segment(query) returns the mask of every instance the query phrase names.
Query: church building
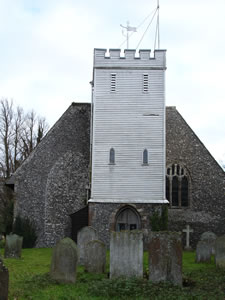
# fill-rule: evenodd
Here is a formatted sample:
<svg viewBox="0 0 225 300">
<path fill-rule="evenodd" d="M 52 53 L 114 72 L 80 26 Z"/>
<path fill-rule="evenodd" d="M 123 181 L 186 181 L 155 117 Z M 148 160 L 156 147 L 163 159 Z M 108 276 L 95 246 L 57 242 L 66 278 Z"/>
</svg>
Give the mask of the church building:
<svg viewBox="0 0 225 300">
<path fill-rule="evenodd" d="M 156 50 L 152 58 L 149 50 L 140 50 L 137 56 L 134 50 L 125 50 L 123 55 L 119 49 L 111 49 L 108 56 L 105 49 L 95 49 L 92 86 L 92 103 L 73 103 L 51 129 L 14 175 L 15 207 L 15 215 L 27 217 L 34 222 L 38 234 L 37 247 L 51 247 L 61 238 L 69 236 L 76 240 L 78 230 L 87 225 L 93 226 L 97 231 L 100 239 L 108 244 L 111 230 L 119 231 L 139 229 L 143 231 L 146 241 L 151 229 L 150 218 L 155 211 L 161 212 L 163 206 L 169 206 L 169 230 L 182 231 L 188 224 L 193 230 L 190 239 L 193 247 L 203 231 L 212 231 L 218 235 L 224 234 L 225 214 L 225 173 L 185 121 L 174 106 L 165 108 L 165 86 L 166 50 Z"/>
</svg>

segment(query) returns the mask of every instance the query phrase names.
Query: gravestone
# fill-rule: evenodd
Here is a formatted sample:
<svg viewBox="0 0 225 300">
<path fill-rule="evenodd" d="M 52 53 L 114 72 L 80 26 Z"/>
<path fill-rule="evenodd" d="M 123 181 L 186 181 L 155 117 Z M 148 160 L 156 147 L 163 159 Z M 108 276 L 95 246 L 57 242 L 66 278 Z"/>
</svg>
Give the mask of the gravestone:
<svg viewBox="0 0 225 300">
<path fill-rule="evenodd" d="M 92 240 L 85 245 L 85 251 L 84 249 L 85 255 L 85 262 L 84 266 L 86 271 L 88 272 L 97 273 L 103 273 L 105 272 L 106 260 L 106 248 L 105 244 L 101 241 L 97 240 Z"/>
<path fill-rule="evenodd" d="M 84 265 L 85 263 L 85 245 L 89 242 L 93 240 L 98 240 L 98 237 L 97 232 L 94 228 L 90 226 L 87 226 L 78 231 L 77 240 L 78 254 L 79 258 L 78 260 L 80 265 Z"/>
<path fill-rule="evenodd" d="M 2 260 L 0 257 L 0 300 L 8 300 L 8 292 L 9 276 L 8 270 L 4 265 Z"/>
<path fill-rule="evenodd" d="M 208 232 L 210 231 L 206 232 L 205 232 L 201 235 L 200 240 L 203 241 L 208 241 L 206 242 L 210 245 L 208 246 L 211 246 L 211 253 L 214 254 L 215 254 L 215 243 L 217 236 L 212 232 Z"/>
<path fill-rule="evenodd" d="M 64 238 L 57 243 L 53 250 L 53 251 L 50 274 L 51 278 L 61 283 L 75 283 L 76 279 L 76 275 L 78 256 L 77 246 L 73 240 L 69 238 Z"/>
<path fill-rule="evenodd" d="M 216 266 L 220 267 L 225 269 L 225 235 L 222 236 L 217 238 L 215 244 L 215 260 Z"/>
<path fill-rule="evenodd" d="M 127 278 L 132 277 L 143 277 L 143 235 L 142 231 L 133 230 L 131 231 L 111 232 L 110 245 L 110 278 L 114 278 L 118 277 L 123 276 Z"/>
<path fill-rule="evenodd" d="M 196 248 L 196 262 L 198 263 L 202 262 L 206 263 L 210 263 L 211 261 L 212 248 L 211 244 L 208 243 L 207 240 L 202 240 L 204 241 L 199 241 Z"/>
<path fill-rule="evenodd" d="M 182 230 L 185 234 L 186 232 L 186 244 L 184 248 L 186 250 L 191 250 L 190 241 L 190 233 L 193 233 L 193 228 L 192 230 L 188 224 L 186 227 L 187 228 Z"/>
<path fill-rule="evenodd" d="M 153 282 L 168 281 L 176 285 L 182 286 L 182 247 L 181 234 L 177 232 L 152 232 L 150 236 L 149 251 L 149 280 Z"/>
<path fill-rule="evenodd" d="M 22 249 L 23 237 L 19 236 L 15 234 L 11 234 L 6 236 L 5 246 L 4 257 L 7 258 L 20 258 L 21 256 Z"/>
</svg>

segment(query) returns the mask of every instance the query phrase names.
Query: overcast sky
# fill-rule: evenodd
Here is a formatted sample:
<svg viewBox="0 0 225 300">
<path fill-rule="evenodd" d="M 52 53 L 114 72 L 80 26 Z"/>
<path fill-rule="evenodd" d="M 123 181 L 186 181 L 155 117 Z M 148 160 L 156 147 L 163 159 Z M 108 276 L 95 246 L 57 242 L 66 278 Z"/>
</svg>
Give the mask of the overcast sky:
<svg viewBox="0 0 225 300">
<path fill-rule="evenodd" d="M 0 97 L 12 98 L 16 104 L 21 106 L 26 110 L 34 109 L 39 115 L 45 116 L 50 125 L 53 125 L 72 102 L 90 102 L 91 96 L 90 82 L 92 78 L 93 54 L 93 48 L 119 48 L 124 40 L 121 30 L 120 24 L 126 25 L 128 19 L 131 26 L 138 26 L 157 6 L 157 0 L 105 0 L 0 0 Z M 166 104 L 175 106 L 211 153 L 218 161 L 225 160 L 225 24 L 225 0 L 160 0 L 160 43 L 162 49 L 167 49 L 166 94 Z M 145 36 L 140 46 L 141 49 L 154 49 L 155 22 Z M 138 28 L 138 32 L 133 34 L 130 40 L 130 48 L 136 48 L 151 18 L 148 18 L 144 24 Z M 121 48 L 127 47 L 124 43 Z"/>
</svg>

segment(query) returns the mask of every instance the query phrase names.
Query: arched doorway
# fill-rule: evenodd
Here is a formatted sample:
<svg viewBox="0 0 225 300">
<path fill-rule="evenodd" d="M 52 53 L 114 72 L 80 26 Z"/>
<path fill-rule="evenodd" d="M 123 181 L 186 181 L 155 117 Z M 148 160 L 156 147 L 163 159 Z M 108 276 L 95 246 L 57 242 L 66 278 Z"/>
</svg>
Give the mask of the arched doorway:
<svg viewBox="0 0 225 300">
<path fill-rule="evenodd" d="M 127 206 L 125 207 L 124 207 L 117 213 L 116 218 L 116 224 L 115 229 L 116 231 L 127 230 L 134 230 L 141 229 L 141 224 L 140 217 L 138 213 L 133 207 Z"/>
</svg>

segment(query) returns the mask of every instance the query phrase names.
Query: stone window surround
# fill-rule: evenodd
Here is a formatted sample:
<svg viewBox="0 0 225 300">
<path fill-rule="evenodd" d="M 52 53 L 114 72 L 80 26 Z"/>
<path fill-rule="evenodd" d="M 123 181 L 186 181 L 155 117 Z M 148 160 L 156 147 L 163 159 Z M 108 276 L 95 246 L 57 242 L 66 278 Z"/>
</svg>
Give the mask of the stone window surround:
<svg viewBox="0 0 225 300">
<path fill-rule="evenodd" d="M 186 206 L 181 206 L 181 200 L 179 196 L 179 205 L 177 206 L 172 206 L 172 202 L 169 203 L 169 208 L 172 209 L 182 209 L 187 210 L 185 209 L 190 209 L 192 205 L 192 192 L 191 194 L 192 188 L 192 182 L 189 170 L 187 168 L 183 163 L 179 162 L 175 161 L 177 162 L 171 162 L 167 164 L 166 169 L 166 178 L 168 178 L 170 182 L 170 186 L 172 183 L 172 177 L 175 175 L 170 174 L 169 176 L 167 173 L 168 168 L 172 168 L 173 165 L 180 166 L 178 167 L 183 168 L 185 173 L 182 175 L 185 175 L 187 177 L 188 181 L 188 205 Z M 178 177 L 178 180 L 182 179 Z M 170 200 L 168 199 L 167 199 L 168 201 Z M 172 193 L 172 188 L 171 191 Z M 180 194 L 180 191 L 179 192 Z"/>
</svg>

